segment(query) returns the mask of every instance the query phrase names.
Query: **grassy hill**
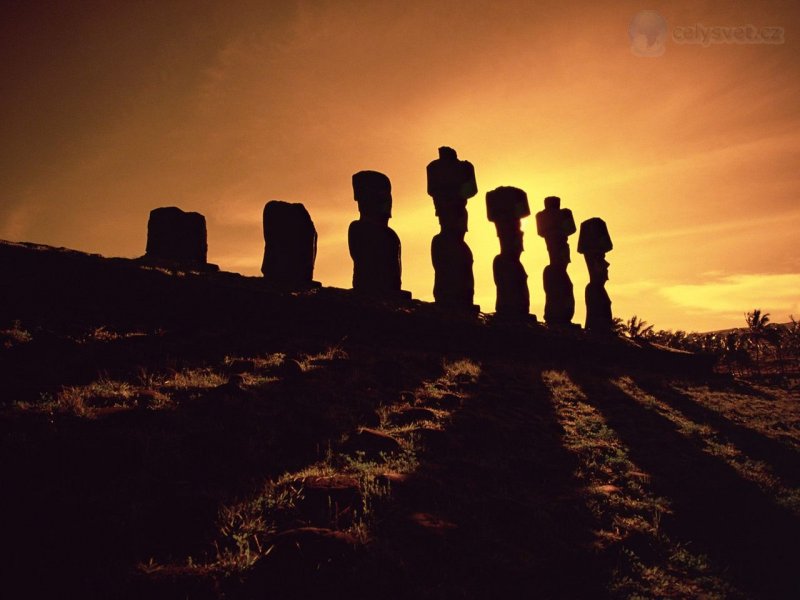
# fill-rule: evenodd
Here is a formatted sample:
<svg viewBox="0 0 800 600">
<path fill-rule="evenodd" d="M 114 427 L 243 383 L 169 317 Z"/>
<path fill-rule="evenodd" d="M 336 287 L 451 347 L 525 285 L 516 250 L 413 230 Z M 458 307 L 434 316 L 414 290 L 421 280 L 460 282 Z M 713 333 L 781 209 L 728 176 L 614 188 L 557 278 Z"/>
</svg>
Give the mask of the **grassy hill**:
<svg viewBox="0 0 800 600">
<path fill-rule="evenodd" d="M 623 598 L 644 597 L 791 598 L 800 595 L 796 567 L 800 558 L 800 409 L 797 387 L 770 387 L 713 373 L 706 358 L 618 339 L 594 338 L 580 331 L 553 331 L 534 323 L 515 324 L 443 313 L 430 303 L 377 303 L 344 290 L 325 288 L 299 294 L 274 294 L 260 280 L 227 273 L 197 273 L 28 244 L 0 243 L 0 452 L 3 597 L 166 598 L 503 598 Z"/>
</svg>

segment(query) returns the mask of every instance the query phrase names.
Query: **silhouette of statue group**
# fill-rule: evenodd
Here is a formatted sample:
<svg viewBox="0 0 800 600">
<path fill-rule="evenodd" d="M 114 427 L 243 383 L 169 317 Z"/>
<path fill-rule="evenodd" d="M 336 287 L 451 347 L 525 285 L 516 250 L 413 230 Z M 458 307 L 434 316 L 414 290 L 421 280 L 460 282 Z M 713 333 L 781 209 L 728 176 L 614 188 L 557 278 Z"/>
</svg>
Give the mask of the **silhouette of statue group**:
<svg viewBox="0 0 800 600">
<path fill-rule="evenodd" d="M 427 165 L 427 192 L 432 198 L 441 231 L 432 238 L 431 254 L 435 275 L 433 293 L 436 304 L 451 311 L 478 313 L 479 307 L 474 304 L 473 254 L 464 239 L 468 229 L 467 201 L 478 193 L 474 167 L 469 161 L 459 159 L 454 148 L 440 147 L 438 158 Z M 359 219 L 349 224 L 348 245 L 353 264 L 353 290 L 374 298 L 401 300 L 411 298 L 411 294 L 401 289 L 401 244 L 398 236 L 388 225 L 392 212 L 391 182 L 385 174 L 375 171 L 360 171 L 352 176 L 354 198 L 358 205 Z M 312 280 L 317 248 L 317 233 L 310 215 L 303 204 L 272 200 L 265 205 L 263 215 L 264 254 L 261 270 L 267 284 L 278 291 L 301 291 L 321 286 Z M 502 186 L 486 193 L 487 218 L 495 224 L 501 251 L 493 260 L 493 275 L 497 289 L 496 314 L 498 318 L 513 320 L 531 319 L 527 274 L 520 260 L 524 247 L 521 220 L 531 214 L 526 192 L 516 187 Z M 567 271 L 570 260 L 569 237 L 577 231 L 571 210 L 561 207 L 560 197 L 549 196 L 544 199 L 544 209 L 535 215 L 537 234 L 545 239 L 550 262 L 542 271 L 545 296 L 544 320 L 550 326 L 571 326 L 575 310 L 573 286 Z M 198 213 L 184 212 L 174 206 L 151 210 L 145 258 L 206 266 L 207 238 L 205 218 Z M 604 257 L 613 247 L 606 223 L 595 216 L 581 223 L 577 251 L 584 255 L 590 279 L 585 291 L 586 329 L 598 332 L 611 332 L 613 324 L 610 299 L 605 288 L 609 264 Z"/>
</svg>

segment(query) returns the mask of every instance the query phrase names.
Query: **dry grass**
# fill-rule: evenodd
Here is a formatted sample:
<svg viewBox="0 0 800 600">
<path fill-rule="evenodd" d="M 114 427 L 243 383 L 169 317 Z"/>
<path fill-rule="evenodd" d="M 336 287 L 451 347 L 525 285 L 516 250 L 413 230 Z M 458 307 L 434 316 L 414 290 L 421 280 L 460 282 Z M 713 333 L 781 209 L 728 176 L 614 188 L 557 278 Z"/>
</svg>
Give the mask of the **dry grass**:
<svg viewBox="0 0 800 600">
<path fill-rule="evenodd" d="M 0 330 L 0 339 L 4 348 L 7 349 L 24 344 L 32 341 L 33 337 L 30 332 L 25 329 L 24 328 L 19 320 L 15 320 L 8 329 Z"/>
<path fill-rule="evenodd" d="M 200 368 L 196 369 L 188 369 L 176 372 L 164 378 L 161 384 L 164 388 L 177 390 L 206 389 L 217 387 L 225 383 L 228 379 L 211 368 Z"/>
<path fill-rule="evenodd" d="M 670 501 L 653 493 L 649 484 L 650 476 L 630 459 L 629 451 L 596 408 L 588 404 L 582 390 L 572 382 L 564 371 L 543 371 L 542 378 L 551 392 L 557 416 L 564 430 L 564 446 L 579 457 L 579 466 L 574 476 L 586 486 L 585 502 L 599 525 L 595 535 L 598 550 L 618 552 L 621 559 L 613 575 L 610 588 L 615 596 L 633 598 L 647 597 L 670 598 L 688 597 L 725 598 L 730 589 L 721 577 L 712 573 L 706 557 L 672 541 L 660 528 L 662 516 L 671 512 Z"/>
<path fill-rule="evenodd" d="M 681 433 L 701 446 L 703 451 L 722 460 L 731 467 L 743 478 L 754 483 L 776 501 L 800 517 L 800 489 L 783 481 L 766 461 L 754 459 L 725 436 L 723 432 L 706 423 L 694 421 L 667 403 L 641 389 L 628 377 L 621 377 L 612 381 L 618 388 L 642 404 L 673 422 Z M 736 394 L 722 394 L 711 391 L 707 388 L 689 388 L 685 390 L 699 405 L 714 406 L 721 414 L 735 418 L 739 424 L 746 423 L 755 430 L 768 435 L 775 432 L 775 422 L 783 423 L 783 415 L 791 415 L 798 408 L 791 402 L 787 403 L 786 410 L 775 411 L 776 398 L 761 400 Z"/>
</svg>

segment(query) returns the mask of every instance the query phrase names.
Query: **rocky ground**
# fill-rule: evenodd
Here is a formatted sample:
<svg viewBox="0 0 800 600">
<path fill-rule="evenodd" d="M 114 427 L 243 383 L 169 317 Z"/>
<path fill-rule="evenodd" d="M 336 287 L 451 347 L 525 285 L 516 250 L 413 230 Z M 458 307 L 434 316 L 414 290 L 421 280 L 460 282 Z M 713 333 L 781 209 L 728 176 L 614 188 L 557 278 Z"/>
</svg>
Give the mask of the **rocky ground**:
<svg viewBox="0 0 800 600">
<path fill-rule="evenodd" d="M 221 273 L 195 273 L 47 248 L 0 243 L 3 289 L 0 328 L 0 463 L 3 597 L 230 598 L 346 597 L 425 598 L 537 597 L 542 598 L 792 598 L 800 594 L 797 572 L 800 505 L 800 405 L 796 383 L 765 384 L 713 374 L 702 358 L 576 333 L 442 314 L 426 303 L 382 304 L 331 288 L 287 296 L 267 291 L 260 280 Z"/>
</svg>

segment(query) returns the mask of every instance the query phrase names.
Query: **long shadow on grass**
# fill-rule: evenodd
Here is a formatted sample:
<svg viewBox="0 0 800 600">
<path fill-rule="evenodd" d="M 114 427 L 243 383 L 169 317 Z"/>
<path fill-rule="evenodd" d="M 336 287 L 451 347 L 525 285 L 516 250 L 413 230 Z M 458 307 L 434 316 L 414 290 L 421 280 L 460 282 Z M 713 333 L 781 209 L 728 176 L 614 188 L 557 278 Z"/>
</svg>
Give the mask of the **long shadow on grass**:
<svg viewBox="0 0 800 600">
<path fill-rule="evenodd" d="M 243 394 L 209 390 L 171 410 L 131 410 L 96 420 L 62 416 L 51 419 L 43 415 L 18 415 L 10 426 L 10 436 L 3 437 L 2 494 L 4 549 L 12 552 L 3 564 L 13 576 L 0 583 L 0 595 L 11 597 L 123 597 L 133 565 L 152 556 L 161 562 L 182 561 L 192 555 L 196 562 L 214 554 L 211 546 L 219 504 L 252 492 L 263 480 L 296 470 L 324 457 L 329 442 L 335 443 L 343 434 L 375 417 L 376 405 L 395 401 L 401 391 L 442 370 L 438 359 L 407 360 L 392 366 L 393 377 L 385 378 L 386 362 L 378 351 L 368 350 L 353 356 L 349 364 L 317 369 L 293 381 L 283 381 Z"/>
<path fill-rule="evenodd" d="M 701 404 L 688 395 L 670 386 L 646 377 L 635 377 L 635 381 L 637 385 L 650 394 L 667 403 L 693 421 L 711 426 L 751 458 L 767 462 L 774 472 L 788 483 L 796 486 L 800 484 L 800 454 L 789 446 L 729 419 L 720 413 Z"/>
<path fill-rule="evenodd" d="M 572 474 L 576 466 L 575 458 L 563 447 L 561 430 L 539 371 L 528 366 L 485 363 L 476 388 L 460 410 L 456 411 L 437 446 L 422 455 L 421 465 L 412 478 L 397 493 L 398 501 L 394 515 L 378 530 L 398 564 L 405 566 L 394 580 L 405 584 L 396 590 L 397 596 L 421 598 L 557 598 L 604 598 L 608 575 L 591 550 L 592 519 L 582 502 Z"/>
<path fill-rule="evenodd" d="M 783 598 L 798 597 L 800 586 L 796 572 L 798 558 L 797 541 L 800 534 L 800 524 L 791 514 L 775 504 L 753 484 L 744 480 L 728 465 L 704 452 L 678 431 L 670 420 L 648 409 L 601 377 L 593 377 L 572 369 L 569 376 L 586 394 L 588 403 L 597 408 L 629 449 L 632 460 L 651 475 L 654 492 L 669 499 L 674 513 L 662 518 L 662 527 L 674 540 L 690 545 L 694 550 L 707 554 L 712 563 L 729 577 L 736 586 L 757 598 Z"/>
</svg>

